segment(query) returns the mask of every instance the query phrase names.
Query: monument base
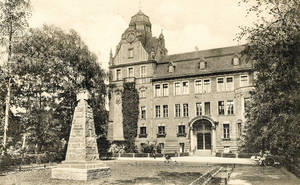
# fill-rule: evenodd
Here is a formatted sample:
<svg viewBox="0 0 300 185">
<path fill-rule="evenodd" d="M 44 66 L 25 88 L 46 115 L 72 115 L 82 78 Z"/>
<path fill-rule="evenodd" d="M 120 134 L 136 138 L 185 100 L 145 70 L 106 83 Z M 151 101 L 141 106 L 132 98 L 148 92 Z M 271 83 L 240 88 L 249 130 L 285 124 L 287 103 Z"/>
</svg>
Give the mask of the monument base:
<svg viewBox="0 0 300 185">
<path fill-rule="evenodd" d="M 106 166 L 103 163 L 99 162 L 62 162 L 62 164 L 59 164 L 55 169 L 54 167 L 51 171 L 51 178 L 55 179 L 76 180 L 80 180 L 85 181 L 93 179 L 97 179 L 105 177 L 110 176 L 110 168 Z"/>
</svg>

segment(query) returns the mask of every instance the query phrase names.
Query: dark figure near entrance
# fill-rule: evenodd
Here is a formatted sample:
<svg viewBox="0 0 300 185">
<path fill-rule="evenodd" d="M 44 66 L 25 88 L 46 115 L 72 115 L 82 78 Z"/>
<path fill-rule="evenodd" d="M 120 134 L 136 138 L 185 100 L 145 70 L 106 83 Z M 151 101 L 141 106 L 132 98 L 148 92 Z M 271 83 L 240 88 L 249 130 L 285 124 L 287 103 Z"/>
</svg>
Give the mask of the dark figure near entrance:
<svg viewBox="0 0 300 185">
<path fill-rule="evenodd" d="M 171 160 L 171 156 L 167 154 L 168 155 L 165 155 L 166 162 L 169 163 Z"/>
</svg>

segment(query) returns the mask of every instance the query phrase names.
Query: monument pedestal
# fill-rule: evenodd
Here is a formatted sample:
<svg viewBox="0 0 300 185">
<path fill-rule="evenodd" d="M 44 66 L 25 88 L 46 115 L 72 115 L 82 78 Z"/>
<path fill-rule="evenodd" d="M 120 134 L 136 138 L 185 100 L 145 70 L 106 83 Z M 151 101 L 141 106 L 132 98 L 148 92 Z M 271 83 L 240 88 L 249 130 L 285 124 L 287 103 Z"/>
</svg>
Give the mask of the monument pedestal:
<svg viewBox="0 0 300 185">
<path fill-rule="evenodd" d="M 98 148 L 97 147 L 95 129 L 93 117 L 93 112 L 87 101 L 89 98 L 89 94 L 87 91 L 83 91 L 77 95 L 78 104 L 75 109 L 72 124 L 68 145 L 66 157 L 66 160 L 64 161 L 51 171 L 51 177 L 57 179 L 80 180 L 86 180 L 95 179 L 108 176 L 110 175 L 110 168 L 105 165 L 104 163 L 99 160 Z"/>
<path fill-rule="evenodd" d="M 85 162 L 68 162 L 64 161 L 55 168 L 52 169 L 51 173 L 51 177 L 57 179 L 77 180 L 81 180 L 85 181 L 93 179 L 96 179 L 104 177 L 110 176 L 110 168 L 106 166 L 106 165 L 99 161 Z"/>
</svg>

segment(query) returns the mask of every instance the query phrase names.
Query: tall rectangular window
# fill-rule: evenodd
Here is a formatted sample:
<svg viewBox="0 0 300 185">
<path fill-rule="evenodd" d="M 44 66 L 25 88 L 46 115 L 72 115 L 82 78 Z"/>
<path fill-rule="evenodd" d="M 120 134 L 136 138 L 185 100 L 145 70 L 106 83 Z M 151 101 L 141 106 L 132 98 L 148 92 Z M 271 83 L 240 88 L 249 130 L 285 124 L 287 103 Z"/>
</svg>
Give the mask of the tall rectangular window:
<svg viewBox="0 0 300 185">
<path fill-rule="evenodd" d="M 189 111 L 188 104 L 183 104 L 183 115 L 184 117 L 188 117 L 189 115 Z"/>
<path fill-rule="evenodd" d="M 218 78 L 217 79 L 217 91 L 225 91 L 225 87 L 224 78 L 222 77 Z"/>
<path fill-rule="evenodd" d="M 121 80 L 122 76 L 121 75 L 121 69 L 117 69 L 116 72 L 116 80 Z"/>
<path fill-rule="evenodd" d="M 242 125 L 239 121 L 239 123 L 237 123 L 238 129 L 238 137 L 241 137 L 242 133 Z"/>
<path fill-rule="evenodd" d="M 141 119 L 146 119 L 146 108 L 147 107 L 143 106 L 141 108 Z"/>
<path fill-rule="evenodd" d="M 181 95 L 181 89 L 180 82 L 176 82 L 175 84 L 174 82 L 174 92 L 175 94 L 173 95 Z"/>
<path fill-rule="evenodd" d="M 164 148 L 164 143 L 159 143 L 158 145 L 161 150 L 161 152 Z"/>
<path fill-rule="evenodd" d="M 140 92 L 140 98 L 145 98 L 146 96 L 146 90 L 145 89 L 141 89 Z"/>
<path fill-rule="evenodd" d="M 160 84 L 156 84 L 155 87 L 155 97 L 157 97 L 161 96 L 161 93 Z"/>
<path fill-rule="evenodd" d="M 230 137 L 230 135 L 229 124 L 223 124 L 223 138 L 225 139 L 229 139 Z"/>
<path fill-rule="evenodd" d="M 196 105 L 196 116 L 201 116 L 202 114 L 202 103 L 201 102 L 197 102 Z"/>
<path fill-rule="evenodd" d="M 234 104 L 233 100 L 228 100 L 227 103 L 227 115 L 233 115 L 234 113 Z"/>
<path fill-rule="evenodd" d="M 155 108 L 155 116 L 156 118 L 160 118 L 161 117 L 160 106 L 161 105 L 156 105 Z"/>
<path fill-rule="evenodd" d="M 133 48 L 129 48 L 128 51 L 128 58 L 133 58 L 134 57 Z"/>
<path fill-rule="evenodd" d="M 205 111 L 205 115 L 210 115 L 210 102 L 205 102 L 204 105 Z"/>
<path fill-rule="evenodd" d="M 178 137 L 182 136 L 186 136 L 185 127 L 185 125 L 179 125 L 178 127 L 178 131 L 177 135 Z"/>
<path fill-rule="evenodd" d="M 234 90 L 234 86 L 233 77 L 226 77 L 226 91 L 233 91 Z"/>
<path fill-rule="evenodd" d="M 250 102 L 250 98 L 244 98 L 244 111 L 245 113 L 249 111 L 250 105 L 249 106 Z"/>
<path fill-rule="evenodd" d="M 195 93 L 202 93 L 202 80 L 201 79 L 199 80 L 195 80 Z"/>
<path fill-rule="evenodd" d="M 241 75 L 240 78 L 240 87 L 244 87 L 249 85 L 248 75 Z"/>
<path fill-rule="evenodd" d="M 146 131 L 146 127 L 142 126 L 141 128 L 140 126 L 140 134 L 142 135 L 146 135 L 147 134 Z"/>
<path fill-rule="evenodd" d="M 142 78 L 146 76 L 146 66 L 141 66 L 141 70 L 140 73 L 141 71 L 141 76 Z"/>
<path fill-rule="evenodd" d="M 211 92 L 211 86 L 210 79 L 205 79 L 203 85 L 203 93 L 207 93 Z"/>
<path fill-rule="evenodd" d="M 189 94 L 189 83 L 187 82 L 183 82 L 182 85 L 183 90 L 183 94 Z"/>
<path fill-rule="evenodd" d="M 181 113 L 180 106 L 180 104 L 175 104 L 175 117 L 180 117 Z"/>
<path fill-rule="evenodd" d="M 168 96 L 169 94 L 168 84 L 163 84 L 163 96 Z"/>
<path fill-rule="evenodd" d="M 128 68 L 128 77 L 134 77 L 134 72 L 133 68 Z"/>
<path fill-rule="evenodd" d="M 160 135 L 164 135 L 165 133 L 165 126 L 158 126 L 158 134 Z"/>
<path fill-rule="evenodd" d="M 224 107 L 224 101 L 218 101 L 218 111 L 219 115 L 224 115 L 225 114 Z"/>
<path fill-rule="evenodd" d="M 168 105 L 163 105 L 163 117 L 168 117 Z"/>
</svg>

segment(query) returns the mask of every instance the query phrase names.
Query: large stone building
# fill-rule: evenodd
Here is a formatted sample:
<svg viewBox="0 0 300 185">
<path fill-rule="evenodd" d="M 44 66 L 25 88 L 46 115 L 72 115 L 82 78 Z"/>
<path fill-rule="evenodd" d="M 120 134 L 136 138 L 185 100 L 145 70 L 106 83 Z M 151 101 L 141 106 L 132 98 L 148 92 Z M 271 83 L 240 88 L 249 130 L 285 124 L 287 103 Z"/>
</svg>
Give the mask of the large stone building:
<svg viewBox="0 0 300 185">
<path fill-rule="evenodd" d="M 238 46 L 228 47 L 168 55 L 163 34 L 160 34 L 158 38 L 152 36 L 151 23 L 148 16 L 140 11 L 132 17 L 129 26 L 122 35 L 121 40 L 116 49 L 115 55 L 111 56 L 109 69 L 111 74 L 110 84 L 114 84 L 111 90 L 108 138 L 113 141 L 123 140 L 122 113 L 122 102 L 121 95 L 124 83 L 134 82 L 139 93 L 139 108 L 138 133 L 135 144 L 139 147 L 144 143 L 155 143 L 164 148 L 163 152 L 188 152 L 195 155 L 214 155 L 218 152 L 237 152 L 240 138 L 244 125 L 245 108 L 254 77 L 251 63 L 244 60 L 240 53 L 245 46 Z"/>
</svg>

